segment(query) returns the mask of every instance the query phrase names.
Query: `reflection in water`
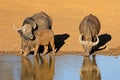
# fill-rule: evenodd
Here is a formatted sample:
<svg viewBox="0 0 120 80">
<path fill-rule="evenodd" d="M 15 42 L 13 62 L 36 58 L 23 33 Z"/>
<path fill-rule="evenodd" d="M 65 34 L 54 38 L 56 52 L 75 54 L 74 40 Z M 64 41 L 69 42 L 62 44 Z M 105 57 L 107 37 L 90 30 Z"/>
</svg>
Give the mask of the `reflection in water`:
<svg viewBox="0 0 120 80">
<path fill-rule="evenodd" d="M 22 80 L 53 80 L 54 72 L 54 66 L 55 60 L 53 59 L 56 59 L 52 56 L 49 57 L 49 61 L 45 56 L 41 56 L 34 58 L 34 60 L 33 65 L 29 58 L 25 57 L 22 58 L 22 69 L 21 76 Z"/>
<path fill-rule="evenodd" d="M 23 58 L 18 56 L 10 55 L 2 55 L 4 56 L 0 56 L 0 80 L 120 80 L 120 60 L 120 56 L 117 58 L 116 58 L 113 56 L 104 56 L 98 55 L 95 57 L 85 57 L 77 55 L 69 55 L 59 56 L 55 56 L 55 60 L 54 62 L 54 57 L 45 56 L 41 57 L 33 58 L 33 56 L 28 56 L 28 58 Z M 97 59 L 97 63 L 96 65 L 96 61 Z M 99 68 L 97 66 L 98 64 Z M 103 74 L 102 75 L 102 76 L 99 75 Z M 100 72 L 99 70 L 100 67 Z"/>
<path fill-rule="evenodd" d="M 97 66 L 95 56 L 92 56 L 92 60 L 91 61 L 90 57 L 84 57 L 82 66 L 80 70 L 80 74 L 81 80 L 101 80 L 100 71 L 98 67 Z"/>
</svg>

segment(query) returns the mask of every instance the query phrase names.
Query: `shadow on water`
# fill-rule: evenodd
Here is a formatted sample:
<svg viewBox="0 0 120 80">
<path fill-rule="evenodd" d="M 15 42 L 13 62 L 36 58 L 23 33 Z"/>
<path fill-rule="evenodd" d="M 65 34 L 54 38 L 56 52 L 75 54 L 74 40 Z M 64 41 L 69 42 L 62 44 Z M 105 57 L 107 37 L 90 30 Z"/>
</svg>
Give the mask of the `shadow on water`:
<svg viewBox="0 0 120 80">
<path fill-rule="evenodd" d="M 43 57 L 41 56 L 39 57 L 34 58 L 33 62 L 33 64 L 31 60 L 30 62 L 30 59 L 26 57 L 23 57 L 22 60 L 22 69 L 21 76 L 22 80 L 53 80 L 54 74 L 54 57 L 51 56 L 51 58 L 50 56 L 48 61 L 47 59 L 44 55 Z"/>
<path fill-rule="evenodd" d="M 81 80 L 101 80 L 100 71 L 98 67 L 97 68 L 96 57 L 94 56 L 92 56 L 92 60 L 90 57 L 84 57 L 82 67 L 80 69 L 80 76 Z"/>
<path fill-rule="evenodd" d="M 61 34 L 55 35 L 55 48 L 57 49 L 56 52 L 60 51 L 58 50 L 66 43 L 64 42 L 69 36 L 70 38 L 70 35 L 66 33 L 65 34 Z"/>
<path fill-rule="evenodd" d="M 92 51 L 91 51 L 91 53 L 94 53 L 96 51 L 102 50 L 105 49 L 107 46 L 106 45 L 112 38 L 110 34 L 107 34 L 107 33 L 106 34 L 103 34 L 97 37 L 99 37 L 99 43 L 95 47 L 93 47 Z M 103 45 L 104 47 L 102 47 Z M 101 48 L 102 47 L 102 48 Z"/>
</svg>

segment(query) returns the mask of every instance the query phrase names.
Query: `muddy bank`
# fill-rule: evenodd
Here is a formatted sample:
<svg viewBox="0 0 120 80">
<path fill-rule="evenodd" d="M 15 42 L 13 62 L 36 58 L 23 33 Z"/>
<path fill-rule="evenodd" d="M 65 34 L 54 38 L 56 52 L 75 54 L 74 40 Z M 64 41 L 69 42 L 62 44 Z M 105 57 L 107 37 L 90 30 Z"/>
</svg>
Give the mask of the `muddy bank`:
<svg viewBox="0 0 120 80">
<path fill-rule="evenodd" d="M 120 54 L 120 48 L 115 48 L 117 49 L 112 49 L 105 51 L 97 51 L 92 54 L 98 55 L 111 56 L 119 56 Z M 79 55 L 84 56 L 84 52 L 82 51 L 60 51 L 56 53 L 56 56 L 65 55 Z M 21 56 L 20 53 L 20 51 L 0 51 L 0 55 L 6 55 L 10 54 L 13 55 Z M 32 55 L 34 54 L 30 54 L 28 55 Z"/>
</svg>

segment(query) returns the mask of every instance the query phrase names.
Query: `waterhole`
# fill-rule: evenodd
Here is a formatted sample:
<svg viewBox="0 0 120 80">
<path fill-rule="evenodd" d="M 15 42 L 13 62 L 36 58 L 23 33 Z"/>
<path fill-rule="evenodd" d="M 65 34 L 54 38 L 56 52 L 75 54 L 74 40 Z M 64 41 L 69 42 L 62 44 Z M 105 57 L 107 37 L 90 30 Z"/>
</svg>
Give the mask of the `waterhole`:
<svg viewBox="0 0 120 80">
<path fill-rule="evenodd" d="M 109 56 L 105 56 L 99 55 L 89 57 L 85 57 L 78 55 L 70 55 L 54 56 L 56 57 L 50 56 L 40 56 L 35 58 L 34 59 L 32 55 L 27 57 L 23 57 L 12 55 L 1 55 L 0 58 L 0 80 L 120 80 L 120 57 Z"/>
</svg>

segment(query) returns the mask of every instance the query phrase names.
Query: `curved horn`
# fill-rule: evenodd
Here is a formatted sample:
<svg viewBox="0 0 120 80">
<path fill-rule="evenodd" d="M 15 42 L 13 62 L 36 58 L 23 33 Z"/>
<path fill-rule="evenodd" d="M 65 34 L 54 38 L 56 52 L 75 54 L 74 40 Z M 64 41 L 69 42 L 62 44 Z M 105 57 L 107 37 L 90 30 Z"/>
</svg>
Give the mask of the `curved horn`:
<svg viewBox="0 0 120 80">
<path fill-rule="evenodd" d="M 18 31 L 24 28 L 25 27 L 17 28 L 15 26 L 15 24 L 13 24 L 13 28 Z"/>
<path fill-rule="evenodd" d="M 79 37 L 79 42 L 83 45 L 85 45 L 89 42 L 87 41 L 83 41 L 82 38 L 83 34 L 82 33 Z"/>
<path fill-rule="evenodd" d="M 92 42 L 93 47 L 94 46 L 98 44 L 99 42 L 99 38 L 96 34 L 97 40 L 96 42 Z"/>
<path fill-rule="evenodd" d="M 31 21 L 33 22 L 33 29 L 37 29 L 35 28 L 37 27 L 35 21 Z"/>
</svg>

